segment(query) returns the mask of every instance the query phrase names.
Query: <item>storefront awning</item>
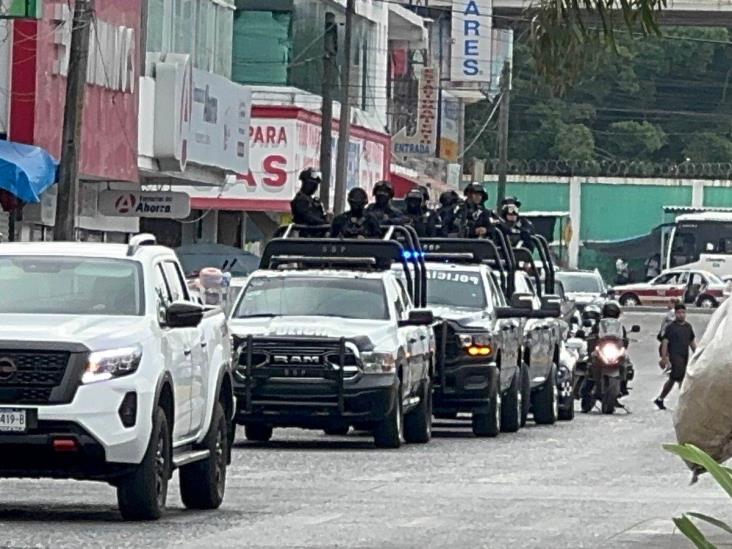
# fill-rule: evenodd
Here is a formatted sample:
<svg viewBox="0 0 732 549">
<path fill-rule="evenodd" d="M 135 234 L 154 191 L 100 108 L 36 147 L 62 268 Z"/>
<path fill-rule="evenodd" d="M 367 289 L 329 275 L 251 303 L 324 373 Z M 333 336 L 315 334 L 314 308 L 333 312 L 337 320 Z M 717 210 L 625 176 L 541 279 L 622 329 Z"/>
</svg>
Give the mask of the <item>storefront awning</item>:
<svg viewBox="0 0 732 549">
<path fill-rule="evenodd" d="M 54 158 L 43 148 L 9 141 L 0 141 L 0 189 L 4 189 L 26 203 L 39 203 L 41 194 L 56 182 L 56 176 L 58 161 Z"/>
</svg>

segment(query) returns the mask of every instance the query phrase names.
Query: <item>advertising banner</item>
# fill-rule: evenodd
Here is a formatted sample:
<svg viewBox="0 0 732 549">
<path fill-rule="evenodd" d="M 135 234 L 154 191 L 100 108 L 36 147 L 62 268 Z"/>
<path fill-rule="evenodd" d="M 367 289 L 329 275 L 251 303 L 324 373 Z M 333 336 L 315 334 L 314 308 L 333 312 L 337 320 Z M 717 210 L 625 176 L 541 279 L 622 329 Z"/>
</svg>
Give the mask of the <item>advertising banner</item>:
<svg viewBox="0 0 732 549">
<path fill-rule="evenodd" d="M 152 218 L 181 219 L 187 217 L 190 213 L 190 197 L 184 192 L 144 192 L 127 190 L 121 191 L 110 190 L 99 192 L 98 207 L 99 213 L 107 216 L 122 217 L 141 217 Z"/>
<path fill-rule="evenodd" d="M 438 93 L 437 69 L 433 67 L 428 67 L 423 70 L 419 83 L 418 110 L 418 119 L 416 127 L 416 133 L 409 135 L 405 127 L 395 135 L 393 141 L 393 150 L 395 155 L 400 157 L 433 156 L 435 152 L 436 144 Z"/>
</svg>

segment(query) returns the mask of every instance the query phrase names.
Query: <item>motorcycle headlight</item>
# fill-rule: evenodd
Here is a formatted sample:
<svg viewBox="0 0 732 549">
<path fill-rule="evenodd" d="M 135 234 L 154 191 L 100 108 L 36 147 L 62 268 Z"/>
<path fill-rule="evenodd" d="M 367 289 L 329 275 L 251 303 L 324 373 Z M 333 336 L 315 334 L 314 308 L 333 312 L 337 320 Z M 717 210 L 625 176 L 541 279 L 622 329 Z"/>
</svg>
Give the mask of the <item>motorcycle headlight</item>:
<svg viewBox="0 0 732 549">
<path fill-rule="evenodd" d="M 92 352 L 89 356 L 85 371 L 82 376 L 82 384 L 88 384 L 103 381 L 131 374 L 137 370 L 141 361 L 142 353 L 142 348 L 138 345 L 129 347 L 100 351 Z"/>
<path fill-rule="evenodd" d="M 373 374 L 392 373 L 396 371 L 396 357 L 393 353 L 371 352 L 366 352 L 361 354 L 361 358 L 363 366 L 363 370 L 364 374 Z"/>
<path fill-rule="evenodd" d="M 625 353 L 625 349 L 615 343 L 605 343 L 599 346 L 598 351 L 601 359 L 606 363 L 610 365 L 614 365 L 623 357 Z"/>
</svg>

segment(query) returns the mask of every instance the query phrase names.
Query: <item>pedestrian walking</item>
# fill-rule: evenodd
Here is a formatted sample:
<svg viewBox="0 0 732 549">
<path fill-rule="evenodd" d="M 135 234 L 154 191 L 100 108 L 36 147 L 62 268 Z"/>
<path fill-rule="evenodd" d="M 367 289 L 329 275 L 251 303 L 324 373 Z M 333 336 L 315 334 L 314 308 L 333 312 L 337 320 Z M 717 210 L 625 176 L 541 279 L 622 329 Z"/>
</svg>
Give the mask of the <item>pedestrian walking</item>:
<svg viewBox="0 0 732 549">
<path fill-rule="evenodd" d="M 696 351 L 695 334 L 693 328 L 686 320 L 686 306 L 682 303 L 677 303 L 674 307 L 675 320 L 665 328 L 661 345 L 661 366 L 668 369 L 669 378 L 665 383 L 659 396 L 654 402 L 661 411 L 666 409 L 664 401 L 673 388 L 674 384 L 681 385 L 684 379 L 689 358 L 689 349 Z"/>
<path fill-rule="evenodd" d="M 675 307 L 680 301 L 675 298 L 669 300 L 667 307 L 667 311 L 662 320 L 660 328 L 657 337 L 659 344 L 658 351 L 660 359 L 664 356 L 662 352 L 664 335 L 667 327 L 675 321 L 676 317 Z M 660 367 L 664 370 L 664 373 L 668 373 L 669 368 L 666 368 L 662 360 L 659 363 Z"/>
</svg>

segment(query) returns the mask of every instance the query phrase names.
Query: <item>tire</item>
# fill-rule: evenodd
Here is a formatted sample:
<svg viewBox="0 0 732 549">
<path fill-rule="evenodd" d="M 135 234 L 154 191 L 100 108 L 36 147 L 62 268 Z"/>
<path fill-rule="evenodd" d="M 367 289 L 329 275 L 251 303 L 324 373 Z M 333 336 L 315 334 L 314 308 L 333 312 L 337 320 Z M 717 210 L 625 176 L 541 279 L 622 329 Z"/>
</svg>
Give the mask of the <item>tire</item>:
<svg viewBox="0 0 732 549">
<path fill-rule="evenodd" d="M 640 300 L 637 295 L 631 293 L 622 295 L 619 301 L 622 306 L 627 307 L 635 307 L 641 304 Z"/>
<path fill-rule="evenodd" d="M 572 421 L 575 415 L 574 402 L 574 396 L 569 396 L 571 397 L 566 397 L 560 401 L 560 405 L 558 417 L 559 421 Z"/>
<path fill-rule="evenodd" d="M 394 449 L 398 449 L 401 445 L 404 434 L 404 422 L 402 406 L 402 393 L 400 384 L 397 393 L 395 406 L 385 418 L 377 424 L 373 432 L 375 445 L 377 448 Z"/>
<path fill-rule="evenodd" d="M 423 444 L 430 441 L 432 432 L 432 389 L 429 380 L 423 381 L 419 405 L 412 411 L 404 417 L 404 440 L 408 443 L 416 443 Z"/>
<path fill-rule="evenodd" d="M 501 429 L 501 403 L 502 405 L 500 393 L 496 389 L 496 393 L 490 399 L 487 410 L 479 412 L 473 412 L 472 417 L 472 430 L 475 436 L 492 438 L 497 436 Z"/>
<path fill-rule="evenodd" d="M 552 425 L 558 420 L 558 390 L 556 384 L 556 367 L 552 365 L 549 375 L 539 390 L 532 395 L 532 406 L 534 418 L 537 424 L 544 425 Z"/>
<path fill-rule="evenodd" d="M 206 459 L 181 467 L 180 472 L 180 487 L 182 501 L 186 508 L 205 510 L 217 509 L 223 501 L 226 483 L 226 469 L 228 458 L 228 429 L 229 429 L 222 404 L 218 401 L 215 406 L 210 427 L 202 446 L 210 451 L 210 456 Z"/>
<path fill-rule="evenodd" d="M 172 467 L 171 434 L 167 418 L 164 411 L 161 407 L 156 407 L 152 420 L 153 424 L 149 443 L 142 461 L 133 472 L 121 479 L 117 487 L 117 496 L 120 512 L 124 520 L 158 520 L 164 512 L 167 495 L 168 482 L 171 476 Z"/>
<path fill-rule="evenodd" d="M 518 431 L 521 425 L 523 409 L 523 398 L 521 388 L 521 377 L 522 373 L 520 368 L 517 368 L 510 386 L 503 396 L 501 404 L 501 413 L 500 428 L 501 432 L 513 433 Z"/>
<path fill-rule="evenodd" d="M 531 397 L 530 374 L 528 366 L 522 363 L 521 370 L 521 383 L 522 403 L 523 407 L 521 417 L 521 427 L 525 427 L 527 423 L 531 404 Z"/>
<path fill-rule="evenodd" d="M 607 415 L 614 414 L 616 408 L 617 400 L 619 393 L 619 380 L 616 378 L 607 378 L 607 386 L 602 396 L 601 409 L 602 413 Z"/>
<path fill-rule="evenodd" d="M 266 442 L 271 439 L 273 432 L 273 426 L 259 423 L 245 424 L 245 436 L 247 440 L 258 442 Z"/>
<path fill-rule="evenodd" d="M 341 426 L 333 427 L 328 427 L 323 430 L 326 435 L 333 436 L 345 436 L 349 433 L 350 429 L 350 425 L 345 425 Z"/>
<path fill-rule="evenodd" d="M 718 305 L 717 301 L 711 296 L 703 295 L 705 296 L 700 297 L 697 302 L 697 306 L 701 308 L 708 309 L 716 308 Z"/>
</svg>

